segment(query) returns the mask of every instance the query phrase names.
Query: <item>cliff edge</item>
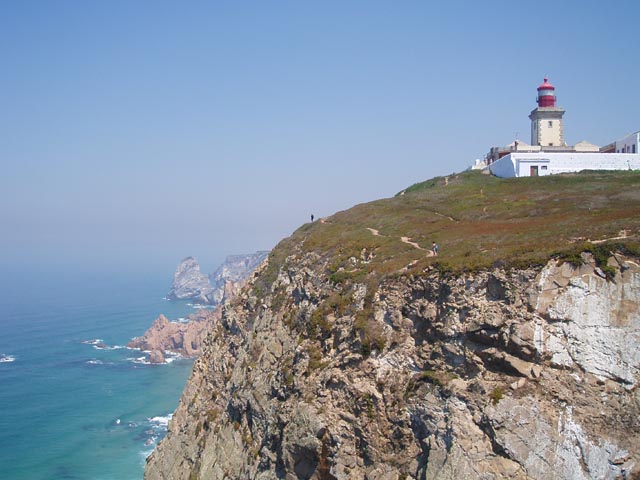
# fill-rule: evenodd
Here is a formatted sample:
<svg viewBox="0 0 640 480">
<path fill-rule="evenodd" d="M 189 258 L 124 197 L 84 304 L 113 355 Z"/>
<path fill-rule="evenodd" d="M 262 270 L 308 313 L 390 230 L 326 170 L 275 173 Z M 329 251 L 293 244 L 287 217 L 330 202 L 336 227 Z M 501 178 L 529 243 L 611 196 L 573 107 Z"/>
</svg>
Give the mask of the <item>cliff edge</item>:
<svg viewBox="0 0 640 480">
<path fill-rule="evenodd" d="M 251 479 L 591 479 L 638 478 L 640 467 L 640 259 L 640 173 L 591 173 L 551 178 L 500 180 L 471 173 L 417 184 L 396 197 L 358 206 L 317 223 L 303 226 L 271 252 L 269 259 L 234 300 L 223 305 L 221 317 L 207 336 L 165 438 L 147 460 L 146 479 L 244 478 Z M 428 248 L 433 240 L 440 244 L 440 254 L 433 257 Z"/>
</svg>

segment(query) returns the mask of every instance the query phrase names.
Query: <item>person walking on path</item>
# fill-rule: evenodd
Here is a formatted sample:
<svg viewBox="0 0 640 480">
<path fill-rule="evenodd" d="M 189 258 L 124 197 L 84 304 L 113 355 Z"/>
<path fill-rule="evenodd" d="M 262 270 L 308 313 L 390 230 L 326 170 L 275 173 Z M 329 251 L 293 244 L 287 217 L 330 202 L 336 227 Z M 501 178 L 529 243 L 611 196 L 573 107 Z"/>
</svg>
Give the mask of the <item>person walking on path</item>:
<svg viewBox="0 0 640 480">
<path fill-rule="evenodd" d="M 314 216 L 312 213 L 311 215 L 311 220 L 312 224 L 314 220 Z"/>
<path fill-rule="evenodd" d="M 433 256 L 437 256 L 438 254 L 439 248 L 438 244 L 434 241 L 433 243 L 432 241 L 432 248 Z"/>
</svg>

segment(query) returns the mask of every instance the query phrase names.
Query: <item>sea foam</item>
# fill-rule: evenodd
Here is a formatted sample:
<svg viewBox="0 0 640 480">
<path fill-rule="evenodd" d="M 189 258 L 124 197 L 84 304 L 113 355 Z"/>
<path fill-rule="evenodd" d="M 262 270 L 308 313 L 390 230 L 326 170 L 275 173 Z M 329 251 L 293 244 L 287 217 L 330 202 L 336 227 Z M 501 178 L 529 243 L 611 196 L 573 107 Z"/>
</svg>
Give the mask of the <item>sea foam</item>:
<svg viewBox="0 0 640 480">
<path fill-rule="evenodd" d="M 80 343 L 93 346 L 94 349 L 101 350 L 114 350 L 126 348 L 126 347 L 118 345 L 109 345 L 105 343 L 103 339 L 96 338 L 94 339 L 84 340 Z"/>
<path fill-rule="evenodd" d="M 11 355 L 5 354 L 0 354 L 0 363 L 7 363 L 14 362 L 16 358 L 16 357 Z"/>
<path fill-rule="evenodd" d="M 172 417 L 174 413 L 171 413 L 165 416 L 157 416 L 151 417 L 147 419 L 153 429 L 162 429 L 167 430 L 168 424 Z"/>
</svg>

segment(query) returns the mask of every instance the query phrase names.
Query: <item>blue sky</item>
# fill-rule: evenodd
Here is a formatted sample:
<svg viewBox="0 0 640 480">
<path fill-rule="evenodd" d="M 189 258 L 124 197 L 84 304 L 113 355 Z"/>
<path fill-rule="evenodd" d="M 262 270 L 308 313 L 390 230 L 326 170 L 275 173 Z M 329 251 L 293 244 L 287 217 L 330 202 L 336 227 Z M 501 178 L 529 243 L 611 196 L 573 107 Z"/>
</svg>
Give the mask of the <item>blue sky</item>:
<svg viewBox="0 0 640 480">
<path fill-rule="evenodd" d="M 181 257 L 195 254 L 209 271 L 226 255 L 270 248 L 309 218 L 328 215 L 358 203 L 389 196 L 417 181 L 465 169 L 493 145 L 509 143 L 516 136 L 529 142 L 529 113 L 535 106 L 536 88 L 546 74 L 555 85 L 559 104 L 565 108 L 565 138 L 571 144 L 583 139 L 602 145 L 640 128 L 640 107 L 637 27 L 640 11 L 637 2 L 525 2 L 324 1 L 197 2 L 135 1 L 86 2 L 61 0 L 0 3 L 0 162 L 0 264 L 81 265 L 91 268 L 126 264 L 172 269 Z"/>
</svg>

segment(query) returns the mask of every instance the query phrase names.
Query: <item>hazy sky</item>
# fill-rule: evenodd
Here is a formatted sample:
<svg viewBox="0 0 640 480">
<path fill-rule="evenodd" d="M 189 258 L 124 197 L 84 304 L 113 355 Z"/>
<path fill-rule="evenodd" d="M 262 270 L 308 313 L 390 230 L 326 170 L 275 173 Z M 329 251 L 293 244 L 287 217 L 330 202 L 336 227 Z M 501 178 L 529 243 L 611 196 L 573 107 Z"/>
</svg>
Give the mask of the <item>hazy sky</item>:
<svg viewBox="0 0 640 480">
<path fill-rule="evenodd" d="M 492 2 L 362 1 L 206 1 L 26 1 L 0 2 L 0 266 L 21 264 L 102 266 L 159 265 L 172 270 L 181 257 L 195 254 L 208 272 L 227 254 L 269 249 L 314 214 L 321 217 L 362 202 L 392 195 L 410 184 L 435 176 L 463 170 L 494 145 L 510 143 L 516 135 L 529 142 L 529 113 L 535 106 L 536 88 L 546 74 L 555 85 L 559 104 L 565 108 L 565 138 L 569 144 L 584 139 L 602 145 L 640 128 L 639 2 L 635 1 Z"/>
</svg>

